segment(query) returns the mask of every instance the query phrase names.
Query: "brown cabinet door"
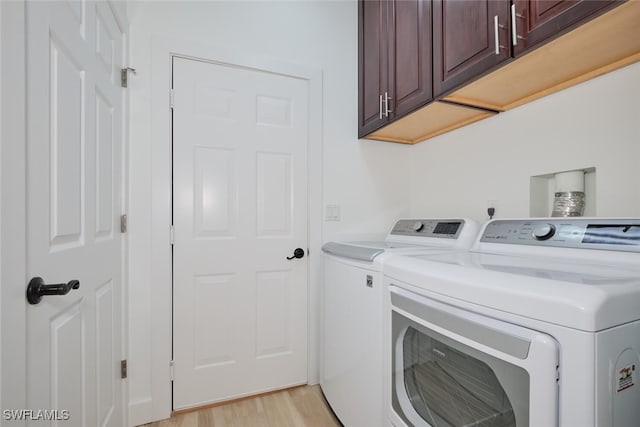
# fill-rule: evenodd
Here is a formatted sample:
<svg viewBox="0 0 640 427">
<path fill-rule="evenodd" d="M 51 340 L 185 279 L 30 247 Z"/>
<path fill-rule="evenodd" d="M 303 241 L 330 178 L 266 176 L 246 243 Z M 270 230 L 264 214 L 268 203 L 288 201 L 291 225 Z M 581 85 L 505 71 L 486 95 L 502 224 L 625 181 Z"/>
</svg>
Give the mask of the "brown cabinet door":
<svg viewBox="0 0 640 427">
<path fill-rule="evenodd" d="M 547 41 L 589 18 L 596 15 L 607 6 L 614 6 L 618 2 L 611 0 L 514 0 L 515 10 L 515 32 L 517 36 L 517 42 L 514 46 L 514 56 L 521 54 L 541 43 Z"/>
<path fill-rule="evenodd" d="M 436 97 L 480 76 L 511 56 L 510 45 L 510 2 L 506 0 L 433 0 L 434 73 L 434 96 Z M 496 45 L 496 35 L 498 40 Z"/>
<path fill-rule="evenodd" d="M 432 25 L 431 0 L 395 0 L 389 2 L 389 29 L 390 35 L 389 56 L 390 60 L 389 77 L 389 94 L 392 98 L 390 105 L 393 111 L 393 117 L 397 118 L 405 115 L 424 105 L 433 99 L 432 80 L 432 42 L 431 31 Z"/>
<path fill-rule="evenodd" d="M 358 47 L 359 63 L 359 103 L 358 107 L 359 123 L 359 137 L 363 137 L 387 123 L 390 118 L 381 111 L 381 99 L 388 87 L 388 61 L 387 0 L 361 0 L 358 7 L 359 21 Z"/>
</svg>

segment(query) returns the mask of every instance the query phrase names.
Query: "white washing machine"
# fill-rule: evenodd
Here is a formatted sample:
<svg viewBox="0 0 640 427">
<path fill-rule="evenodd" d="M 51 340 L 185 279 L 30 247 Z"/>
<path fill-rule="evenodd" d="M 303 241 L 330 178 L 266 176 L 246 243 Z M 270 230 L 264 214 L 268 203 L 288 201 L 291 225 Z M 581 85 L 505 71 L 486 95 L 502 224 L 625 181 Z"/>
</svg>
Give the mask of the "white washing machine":
<svg viewBox="0 0 640 427">
<path fill-rule="evenodd" d="M 547 218 L 543 219 L 495 220 L 486 224 L 471 251 L 465 253 L 392 257 L 384 266 L 386 294 L 385 313 L 385 403 L 389 420 L 396 426 L 428 426 L 607 427 L 640 427 L 640 219 Z"/>
<path fill-rule="evenodd" d="M 397 221 L 384 241 L 354 242 L 328 242 L 323 247 L 324 257 L 322 311 L 322 350 L 320 372 L 322 390 L 333 411 L 346 427 L 375 427 L 383 425 L 384 413 L 382 402 L 382 302 L 383 298 L 382 269 L 384 262 L 395 254 L 439 253 L 470 248 L 480 227 L 474 221 L 466 219 L 402 219 Z"/>
</svg>

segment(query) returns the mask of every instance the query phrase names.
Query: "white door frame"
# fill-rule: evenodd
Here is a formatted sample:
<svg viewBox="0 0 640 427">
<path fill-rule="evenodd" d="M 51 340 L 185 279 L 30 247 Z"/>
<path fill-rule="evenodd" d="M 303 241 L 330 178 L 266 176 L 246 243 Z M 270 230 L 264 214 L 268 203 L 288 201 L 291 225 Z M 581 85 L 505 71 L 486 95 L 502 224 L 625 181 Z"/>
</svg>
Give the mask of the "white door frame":
<svg viewBox="0 0 640 427">
<path fill-rule="evenodd" d="M 0 146 L 0 181 L 1 209 L 0 214 L 1 244 L 0 312 L 1 336 L 0 343 L 1 353 L 0 376 L 1 380 L 0 401 L 2 409 L 26 409 L 26 301 L 25 297 L 26 281 L 26 88 L 26 51 L 25 5 L 23 1 L 18 2 L 0 2 L 0 39 L 2 56 L 0 60 L 0 121 L 1 125 Z"/>
<path fill-rule="evenodd" d="M 26 4 L 24 0 L 7 2 L 0 1 L 0 97 L 0 229 L 0 251 L 2 255 L 0 263 L 0 345 L 0 409 L 47 409 L 43 408 L 27 408 L 26 371 L 26 300 L 25 293 L 27 280 L 26 231 L 26 147 L 27 139 L 26 116 Z M 122 267 L 122 294 L 123 302 L 121 306 L 122 326 L 122 359 L 128 358 L 128 321 L 126 299 L 128 294 L 127 253 L 127 240 L 126 235 L 123 239 Z M 128 175 L 126 166 L 128 161 L 128 94 L 123 95 L 122 140 L 122 209 L 128 209 Z M 123 56 L 127 64 L 129 23 L 126 14 L 126 4 L 112 0 L 107 0 L 123 36 Z M 128 384 L 123 380 L 123 417 L 128 418 Z M 16 422 L 15 425 L 25 425 L 26 422 Z"/>
<path fill-rule="evenodd" d="M 188 40 L 164 39 L 153 38 L 152 43 L 151 72 L 151 138 L 152 142 L 151 163 L 151 214 L 151 275 L 152 291 L 150 295 L 151 352 L 151 384 L 152 416 L 154 420 L 168 418 L 171 414 L 172 404 L 171 400 L 170 363 L 172 355 L 172 263 L 170 242 L 172 165 L 171 138 L 171 111 L 169 107 L 169 94 L 172 78 L 172 58 L 175 56 L 271 72 L 307 80 L 309 84 L 309 101 L 308 152 L 307 156 L 309 215 L 308 238 L 310 254 L 308 280 L 309 291 L 308 308 L 308 380 L 312 385 L 318 382 L 319 303 L 321 266 L 320 262 L 322 230 L 322 71 L 280 61 L 269 57 L 235 51 Z"/>
</svg>

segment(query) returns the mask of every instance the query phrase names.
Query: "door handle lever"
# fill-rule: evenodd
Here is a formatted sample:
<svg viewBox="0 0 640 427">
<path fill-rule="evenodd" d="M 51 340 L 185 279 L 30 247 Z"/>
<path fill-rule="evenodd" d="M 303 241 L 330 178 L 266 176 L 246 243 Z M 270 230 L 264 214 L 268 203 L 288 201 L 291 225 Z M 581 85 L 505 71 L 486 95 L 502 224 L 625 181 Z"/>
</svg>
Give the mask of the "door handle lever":
<svg viewBox="0 0 640 427">
<path fill-rule="evenodd" d="M 27 299 L 30 304 L 37 304 L 42 300 L 42 296 L 51 295 L 66 295 L 73 289 L 78 289 L 81 283 L 77 280 L 72 280 L 67 283 L 65 283 L 46 285 L 41 277 L 35 277 L 30 280 L 26 292 Z"/>
<path fill-rule="evenodd" d="M 296 248 L 294 251 L 293 256 L 289 257 L 287 257 L 287 260 L 292 260 L 297 258 L 298 259 L 303 258 L 305 253 L 303 249 L 301 248 Z"/>
</svg>

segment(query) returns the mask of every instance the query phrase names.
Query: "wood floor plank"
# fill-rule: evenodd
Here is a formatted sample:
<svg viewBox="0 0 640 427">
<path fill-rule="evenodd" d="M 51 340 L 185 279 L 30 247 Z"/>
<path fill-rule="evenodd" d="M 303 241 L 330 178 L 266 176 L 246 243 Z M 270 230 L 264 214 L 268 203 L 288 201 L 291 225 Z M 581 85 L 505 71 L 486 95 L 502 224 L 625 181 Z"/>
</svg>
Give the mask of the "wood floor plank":
<svg viewBox="0 0 640 427">
<path fill-rule="evenodd" d="M 234 401 L 226 404 L 177 415 L 169 419 L 158 422 L 147 424 L 146 427 L 341 427 L 340 423 L 328 406 L 318 385 L 297 387 L 255 397 Z"/>
<path fill-rule="evenodd" d="M 326 404 L 319 387 L 307 387 L 291 390 L 290 394 L 303 419 L 303 425 L 316 425 L 339 426 L 333 414 Z"/>
</svg>

